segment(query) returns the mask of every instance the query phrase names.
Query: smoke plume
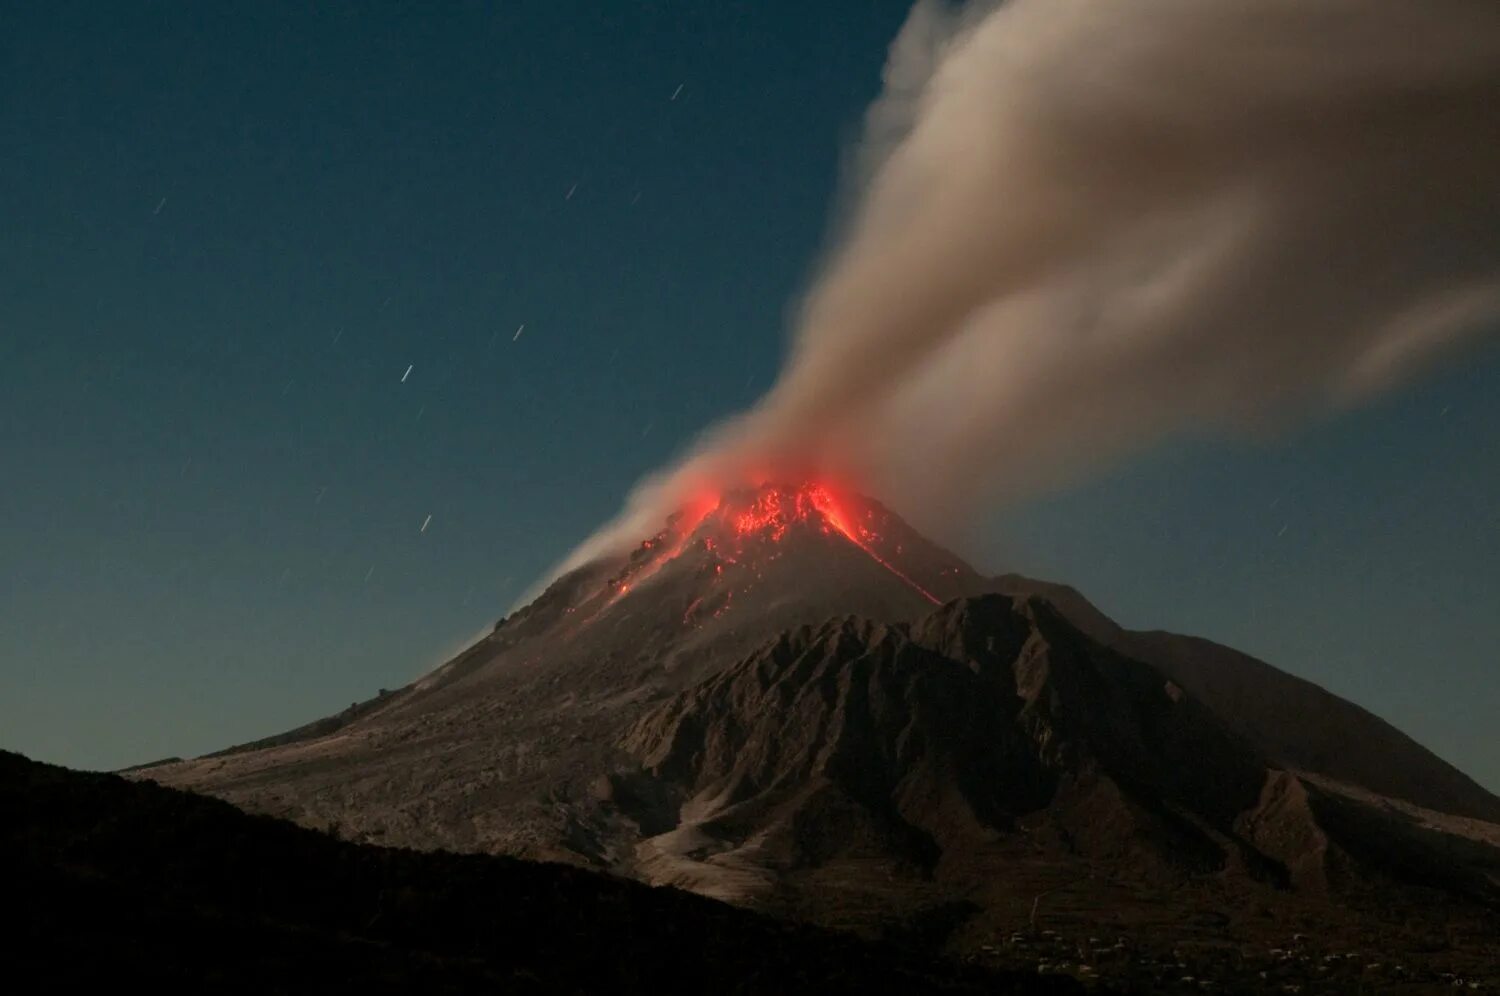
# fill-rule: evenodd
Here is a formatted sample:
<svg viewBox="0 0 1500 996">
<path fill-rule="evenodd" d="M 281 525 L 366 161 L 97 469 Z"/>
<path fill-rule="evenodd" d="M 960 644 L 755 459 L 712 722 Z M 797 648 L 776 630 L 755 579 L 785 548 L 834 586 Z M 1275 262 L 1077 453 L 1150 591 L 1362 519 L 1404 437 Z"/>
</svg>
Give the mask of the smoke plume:
<svg viewBox="0 0 1500 996">
<path fill-rule="evenodd" d="M 754 479 L 823 475 L 868 489 L 920 520 L 1016 498 L 1177 431 L 1263 429 L 1310 412 L 1355 404 L 1408 376 L 1500 315 L 1500 5 L 1491 0 L 1035 0 L 953 8 L 922 0 L 891 48 L 884 95 L 870 111 L 845 223 L 801 310 L 790 355 L 778 382 L 754 409 L 711 431 L 679 465 L 641 484 L 621 516 L 574 553 L 566 567 L 649 533 L 687 496 Z"/>
</svg>

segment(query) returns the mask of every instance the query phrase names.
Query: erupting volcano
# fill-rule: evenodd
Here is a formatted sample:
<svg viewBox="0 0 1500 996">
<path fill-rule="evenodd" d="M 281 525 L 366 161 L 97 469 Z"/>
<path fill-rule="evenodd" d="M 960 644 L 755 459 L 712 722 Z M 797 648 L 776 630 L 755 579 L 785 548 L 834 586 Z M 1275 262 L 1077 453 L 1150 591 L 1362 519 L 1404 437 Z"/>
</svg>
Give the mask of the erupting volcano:
<svg viewBox="0 0 1500 996">
<path fill-rule="evenodd" d="M 1012 576 L 986 577 L 924 538 L 879 502 L 817 479 L 697 494 L 636 545 L 569 570 L 475 645 L 417 682 L 291 732 L 198 760 L 151 769 L 149 777 L 222 795 L 245 806 L 390 844 L 499 852 L 579 862 L 744 903 L 790 904 L 825 922 L 899 919 L 956 903 L 988 919 L 975 937 L 1013 928 L 1037 894 L 1093 881 L 1095 867 L 1115 867 L 1150 884 L 1177 915 L 1193 903 L 1175 884 L 1201 874 L 1263 904 L 1263 887 L 1325 893 L 1355 879 L 1385 887 L 1400 868 L 1426 861 L 1456 892 L 1490 901 L 1500 851 L 1441 852 L 1422 834 L 1407 833 L 1381 806 L 1417 806 L 1474 819 L 1500 820 L 1500 801 L 1369 714 L 1262 664 L 1199 640 L 1120 629 L 1070 589 Z M 1102 891 L 1087 902 L 1111 910 L 1119 895 Z M 1361 791 L 1400 800 L 1368 805 Z M 1424 827 L 1447 819 L 1423 809 Z"/>
<path fill-rule="evenodd" d="M 981 587 L 981 578 L 957 557 L 927 542 L 879 503 L 821 481 L 796 484 L 772 483 L 697 497 L 669 518 L 663 528 L 621 559 L 607 559 L 564 577 L 548 593 L 568 592 L 563 614 L 571 618 L 576 639 L 588 628 L 638 624 L 645 618 L 659 617 L 652 641 L 683 628 L 726 639 L 737 632 L 733 617 L 752 613 L 780 620 L 784 606 L 806 616 L 808 606 L 828 603 L 829 612 L 866 610 L 903 619 Z M 558 609 L 545 595 L 536 604 Z"/>
<path fill-rule="evenodd" d="M 846 541 L 931 604 L 942 604 L 937 596 L 891 561 L 906 554 L 901 541 L 889 541 L 884 533 L 890 529 L 893 518 L 875 503 L 856 497 L 840 498 L 831 486 L 818 482 L 796 486 L 774 484 L 724 493 L 711 503 L 699 500 L 673 517 L 663 532 L 641 544 L 639 553 L 622 573 L 611 580 L 611 586 L 620 594 L 641 583 L 688 550 L 700 552 L 711 565 L 714 581 L 729 577 L 764 579 L 764 566 L 786 554 L 790 546 L 809 540 Z M 957 574 L 962 566 L 955 558 L 950 566 L 938 568 L 939 573 Z"/>
<path fill-rule="evenodd" d="M 883 537 L 868 524 L 877 519 L 875 510 L 866 506 L 863 521 L 852 520 L 843 510 L 830 488 L 821 484 L 810 484 L 794 489 L 770 487 L 757 492 L 748 510 L 735 515 L 734 524 L 740 536 L 761 534 L 773 542 L 781 542 L 791 524 L 810 523 L 827 535 L 835 533 L 842 536 L 933 604 L 942 604 L 939 599 L 876 552 L 875 545 L 881 543 Z M 899 556 L 903 549 L 898 545 L 895 552 Z"/>
</svg>

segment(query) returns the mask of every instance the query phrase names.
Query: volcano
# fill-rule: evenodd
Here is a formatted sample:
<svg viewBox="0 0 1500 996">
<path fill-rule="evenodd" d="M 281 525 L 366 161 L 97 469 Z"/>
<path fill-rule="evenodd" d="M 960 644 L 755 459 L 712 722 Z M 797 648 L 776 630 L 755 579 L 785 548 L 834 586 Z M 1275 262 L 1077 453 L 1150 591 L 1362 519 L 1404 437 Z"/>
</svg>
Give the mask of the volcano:
<svg viewBox="0 0 1500 996">
<path fill-rule="evenodd" d="M 771 485 L 693 500 L 668 520 L 663 529 L 622 559 L 603 560 L 560 579 L 535 602 L 500 625 L 515 639 L 538 635 L 591 643 L 620 641 L 674 657 L 714 657 L 727 650 L 754 645 L 790 625 L 848 613 L 879 619 L 910 620 L 953 598 L 985 589 L 985 581 L 957 557 L 929 542 L 878 502 L 818 484 L 797 487 Z"/>
<path fill-rule="evenodd" d="M 475 645 L 419 681 L 290 732 L 190 761 L 159 765 L 135 774 L 365 841 L 568 861 L 836 926 L 905 931 L 970 950 L 1017 926 L 1036 927 L 1045 896 L 1065 907 L 1056 922 L 1086 934 L 1131 923 L 1194 923 L 1206 916 L 1253 932 L 1284 917 L 1345 915 L 1352 925 L 1393 909 L 1482 911 L 1500 907 L 1500 800 L 1374 715 L 1265 664 L 1200 639 L 1121 629 L 1071 588 L 1010 575 L 989 578 L 922 536 L 881 503 L 823 482 L 751 487 L 693 499 L 635 548 L 566 573 Z"/>
</svg>

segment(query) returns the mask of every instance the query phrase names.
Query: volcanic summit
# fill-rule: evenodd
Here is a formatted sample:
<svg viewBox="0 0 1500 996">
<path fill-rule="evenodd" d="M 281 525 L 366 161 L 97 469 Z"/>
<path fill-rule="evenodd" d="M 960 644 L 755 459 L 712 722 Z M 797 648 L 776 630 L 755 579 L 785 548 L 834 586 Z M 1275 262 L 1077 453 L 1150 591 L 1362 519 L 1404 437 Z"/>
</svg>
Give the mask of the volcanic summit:
<svg viewBox="0 0 1500 996">
<path fill-rule="evenodd" d="M 633 549 L 571 570 L 474 646 L 415 683 L 282 735 L 142 774 L 363 841 L 563 859 L 839 926 L 927 931 L 957 946 L 1037 918 L 1037 897 L 1065 891 L 1078 929 L 1097 930 L 1100 921 L 1335 902 L 1342 916 L 1427 894 L 1477 910 L 1500 903 L 1500 800 L 1372 714 L 1272 667 L 1203 640 L 1121 629 L 1072 589 L 1011 575 L 988 578 L 919 534 L 881 503 L 825 483 L 765 485 L 695 498 Z"/>
<path fill-rule="evenodd" d="M 957 557 L 929 542 L 878 502 L 819 483 L 800 486 L 765 485 L 692 500 L 668 519 L 662 530 L 622 557 L 604 559 L 562 577 L 532 604 L 496 628 L 530 636 L 543 631 L 590 643 L 602 637 L 628 638 L 647 648 L 683 650 L 751 643 L 793 624 L 849 612 L 881 619 L 908 620 L 950 599 L 984 588 L 983 579 Z"/>
</svg>

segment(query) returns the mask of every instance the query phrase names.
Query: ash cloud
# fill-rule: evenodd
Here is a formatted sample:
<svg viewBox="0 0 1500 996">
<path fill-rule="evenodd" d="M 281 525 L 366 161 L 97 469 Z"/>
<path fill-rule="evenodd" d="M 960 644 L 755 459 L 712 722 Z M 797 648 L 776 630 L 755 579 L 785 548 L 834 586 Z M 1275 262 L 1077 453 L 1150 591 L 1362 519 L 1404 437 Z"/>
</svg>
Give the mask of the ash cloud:
<svg viewBox="0 0 1500 996">
<path fill-rule="evenodd" d="M 801 309 L 792 349 L 779 381 L 754 409 L 709 432 L 680 464 L 642 483 L 621 515 L 571 556 L 566 568 L 651 532 L 688 494 L 770 476 L 827 475 L 878 494 L 921 523 L 1032 494 L 1174 432 L 1261 431 L 1311 413 L 1357 404 L 1418 371 L 1500 317 L 1500 7 L 1491 0 L 1030 0 L 952 7 L 923 0 L 892 47 L 883 96 L 871 110 L 837 242 Z"/>
</svg>

